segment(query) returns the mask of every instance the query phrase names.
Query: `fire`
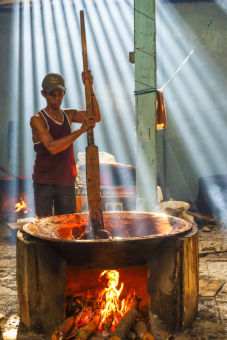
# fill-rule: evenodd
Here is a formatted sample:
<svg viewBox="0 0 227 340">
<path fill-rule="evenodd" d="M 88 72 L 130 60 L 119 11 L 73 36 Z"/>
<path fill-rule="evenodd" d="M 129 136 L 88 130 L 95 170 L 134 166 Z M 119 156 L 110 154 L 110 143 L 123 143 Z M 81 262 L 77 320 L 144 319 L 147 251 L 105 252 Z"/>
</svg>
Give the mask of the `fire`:
<svg viewBox="0 0 227 340">
<path fill-rule="evenodd" d="M 28 213 L 30 209 L 27 207 L 27 203 L 24 201 L 22 197 L 20 197 L 20 202 L 15 204 L 15 208 L 14 212 L 18 212 L 22 210 L 24 210 L 24 213 Z"/>
<path fill-rule="evenodd" d="M 106 305 L 105 303 L 105 308 L 101 310 L 101 322 L 99 326 L 100 331 L 102 329 L 102 325 L 109 319 L 107 318 L 111 318 L 112 325 L 111 330 L 113 331 L 116 325 L 119 321 L 119 318 L 124 314 L 126 307 L 125 299 L 124 299 L 120 302 L 119 298 L 123 289 L 125 283 L 121 283 L 120 289 L 116 289 L 119 283 L 119 272 L 115 270 L 106 270 L 101 273 L 100 277 L 106 274 L 107 278 L 109 279 L 108 283 L 108 287 L 103 290 L 99 295 L 99 299 L 102 300 L 102 299 L 105 294 Z"/>
</svg>

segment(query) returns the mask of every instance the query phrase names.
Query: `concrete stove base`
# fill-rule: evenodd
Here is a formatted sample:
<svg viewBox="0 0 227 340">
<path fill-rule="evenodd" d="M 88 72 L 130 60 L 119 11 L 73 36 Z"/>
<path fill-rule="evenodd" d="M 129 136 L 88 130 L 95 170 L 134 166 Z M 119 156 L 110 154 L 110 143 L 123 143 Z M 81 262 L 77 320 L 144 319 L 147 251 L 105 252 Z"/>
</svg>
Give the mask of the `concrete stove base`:
<svg viewBox="0 0 227 340">
<path fill-rule="evenodd" d="M 196 316 L 198 308 L 198 289 L 199 285 L 198 264 L 198 230 L 194 226 L 191 231 L 183 235 L 168 238 L 161 243 L 147 260 L 149 273 L 147 281 L 147 290 L 149 297 L 149 304 L 151 324 L 154 330 L 162 329 L 174 333 L 181 331 L 191 323 Z M 50 335 L 59 324 L 64 320 L 65 314 L 65 299 L 66 283 L 67 263 L 46 241 L 30 236 L 22 231 L 18 231 L 17 238 L 17 285 L 21 318 L 22 323 L 30 330 L 48 335 Z"/>
</svg>

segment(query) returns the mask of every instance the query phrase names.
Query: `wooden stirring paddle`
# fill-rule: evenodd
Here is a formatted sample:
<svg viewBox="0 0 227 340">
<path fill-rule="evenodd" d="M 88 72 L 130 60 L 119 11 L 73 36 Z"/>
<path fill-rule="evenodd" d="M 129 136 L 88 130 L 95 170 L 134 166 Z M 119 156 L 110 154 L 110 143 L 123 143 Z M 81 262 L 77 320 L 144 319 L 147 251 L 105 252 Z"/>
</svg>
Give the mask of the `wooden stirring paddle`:
<svg viewBox="0 0 227 340">
<path fill-rule="evenodd" d="M 112 239 L 111 234 L 107 231 L 104 230 L 103 214 L 100 190 L 99 165 L 99 158 L 98 147 L 94 144 L 94 140 L 93 129 L 94 128 L 90 127 L 87 132 L 88 145 L 86 148 L 86 177 L 87 193 L 89 216 L 89 227 L 90 231 L 85 234 L 83 238 L 88 239 Z M 80 10 L 81 35 L 82 47 L 83 65 L 84 71 L 88 71 L 88 63 L 86 41 L 85 27 L 84 16 L 84 12 Z M 90 84 L 89 79 L 85 79 L 85 86 L 86 108 L 87 117 L 92 117 L 92 106 L 90 88 Z"/>
</svg>

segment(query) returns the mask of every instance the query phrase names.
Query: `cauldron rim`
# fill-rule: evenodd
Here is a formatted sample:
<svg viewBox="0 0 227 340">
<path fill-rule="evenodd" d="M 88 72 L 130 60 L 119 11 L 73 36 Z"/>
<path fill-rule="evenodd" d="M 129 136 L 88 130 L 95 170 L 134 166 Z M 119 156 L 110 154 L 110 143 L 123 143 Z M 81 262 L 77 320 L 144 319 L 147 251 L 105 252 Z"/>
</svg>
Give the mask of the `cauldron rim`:
<svg viewBox="0 0 227 340">
<path fill-rule="evenodd" d="M 192 229 L 193 224 L 190 222 L 180 218 L 164 214 L 147 212 L 127 211 L 121 211 L 117 212 L 113 211 L 111 212 L 103 212 L 103 215 L 114 215 L 119 214 L 117 215 L 136 214 L 137 216 L 141 215 L 160 216 L 168 217 L 173 220 L 181 221 L 184 226 L 182 229 L 177 229 L 171 232 L 162 234 L 157 234 L 145 236 L 125 238 L 120 238 L 111 240 L 99 239 L 88 240 L 64 239 L 55 238 L 41 235 L 28 229 L 32 222 L 25 224 L 22 228 L 26 233 L 30 235 L 47 241 L 56 242 L 76 243 L 84 244 L 89 243 L 111 243 L 130 242 L 140 240 L 145 240 L 162 238 L 171 237 L 187 232 Z M 72 215 L 89 216 L 87 212 L 83 213 L 79 213 L 73 214 Z M 56 216 L 45 217 L 44 219 L 55 218 Z M 71 215 L 61 215 L 65 217 Z"/>
</svg>

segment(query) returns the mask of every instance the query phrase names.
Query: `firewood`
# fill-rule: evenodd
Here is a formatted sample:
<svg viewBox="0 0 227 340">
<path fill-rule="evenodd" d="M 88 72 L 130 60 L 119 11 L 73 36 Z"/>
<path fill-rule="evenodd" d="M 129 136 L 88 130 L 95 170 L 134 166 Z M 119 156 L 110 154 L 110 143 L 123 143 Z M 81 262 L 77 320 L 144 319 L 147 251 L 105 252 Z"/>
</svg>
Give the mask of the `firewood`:
<svg viewBox="0 0 227 340">
<path fill-rule="evenodd" d="M 137 336 L 135 332 L 130 331 L 128 335 L 128 339 L 131 340 L 135 340 Z"/>
<path fill-rule="evenodd" d="M 66 339 L 67 340 L 73 338 L 74 339 L 77 334 L 78 330 L 77 327 L 73 327 L 75 328 L 72 328 L 71 332 L 69 334 Z"/>
<path fill-rule="evenodd" d="M 69 295 L 67 296 L 66 297 L 66 315 L 69 317 L 76 313 L 82 308 L 81 303 L 82 305 L 81 298 L 80 296 L 79 299 L 76 295 L 76 297 Z"/>
<path fill-rule="evenodd" d="M 142 299 L 139 299 L 136 295 L 132 297 L 127 307 L 127 311 L 131 310 L 132 309 L 138 310 L 136 309 L 138 309 L 138 305 L 141 300 Z"/>
<path fill-rule="evenodd" d="M 98 328 L 100 321 L 101 317 L 98 314 L 94 316 L 94 317 L 88 324 L 84 326 L 79 329 L 77 334 L 76 335 L 75 340 L 87 340 L 90 335 Z"/>
<path fill-rule="evenodd" d="M 107 317 L 103 323 L 101 325 L 102 329 L 105 331 L 109 329 L 110 328 L 111 328 L 113 321 L 113 316 L 111 313 L 111 315 Z"/>
<path fill-rule="evenodd" d="M 91 314 L 92 310 L 90 307 L 85 306 L 77 316 L 75 320 L 75 325 L 79 324 L 81 320 L 87 316 L 89 314 Z"/>
<path fill-rule="evenodd" d="M 135 322 L 138 316 L 138 312 L 137 310 L 139 301 L 140 301 L 135 295 L 131 300 L 127 308 L 127 310 L 123 317 L 122 317 L 120 321 L 116 327 L 115 330 L 110 338 L 110 340 L 122 340 L 126 339 L 131 328 Z"/>
<path fill-rule="evenodd" d="M 138 316 L 138 312 L 134 309 L 130 309 L 132 310 L 127 311 L 120 321 L 116 327 L 115 332 L 114 330 L 112 337 L 111 335 L 110 340 L 122 340 L 126 339 L 130 330 L 132 326 L 136 320 Z"/>
<path fill-rule="evenodd" d="M 52 335 L 52 340 L 64 340 L 72 328 L 73 328 L 75 320 L 75 315 L 72 316 L 66 319 L 63 323 L 59 325 Z"/>
<path fill-rule="evenodd" d="M 199 218 L 206 221 L 211 222 L 215 222 L 215 220 L 216 219 L 212 218 L 202 215 L 189 211 L 187 211 L 187 215 L 188 214 L 194 217 Z"/>
<path fill-rule="evenodd" d="M 148 330 L 147 325 L 142 321 L 136 321 L 133 326 L 133 330 L 134 330 L 138 338 L 144 340 L 154 340 L 154 338 L 150 333 Z"/>
<path fill-rule="evenodd" d="M 100 335 L 96 333 L 88 338 L 90 339 L 88 340 L 105 340 L 110 339 L 106 336 L 104 336 L 100 334 Z"/>
<path fill-rule="evenodd" d="M 227 252 L 227 249 L 223 249 L 217 250 L 214 248 L 214 250 L 201 250 L 203 251 L 199 252 L 199 255 L 205 255 L 219 253 Z"/>
<path fill-rule="evenodd" d="M 81 325 L 81 320 L 83 320 L 90 312 L 89 318 L 87 318 L 86 326 L 89 323 L 93 317 L 94 315 L 94 313 L 100 315 L 100 310 L 98 309 L 93 313 L 91 315 L 91 309 L 92 308 L 84 306 L 82 310 L 77 316 L 75 320 L 74 326 L 69 335 L 70 336 L 66 338 L 69 339 L 76 336 L 78 332 L 78 328 L 82 328 L 82 326 L 85 326 L 85 324 Z"/>
</svg>

